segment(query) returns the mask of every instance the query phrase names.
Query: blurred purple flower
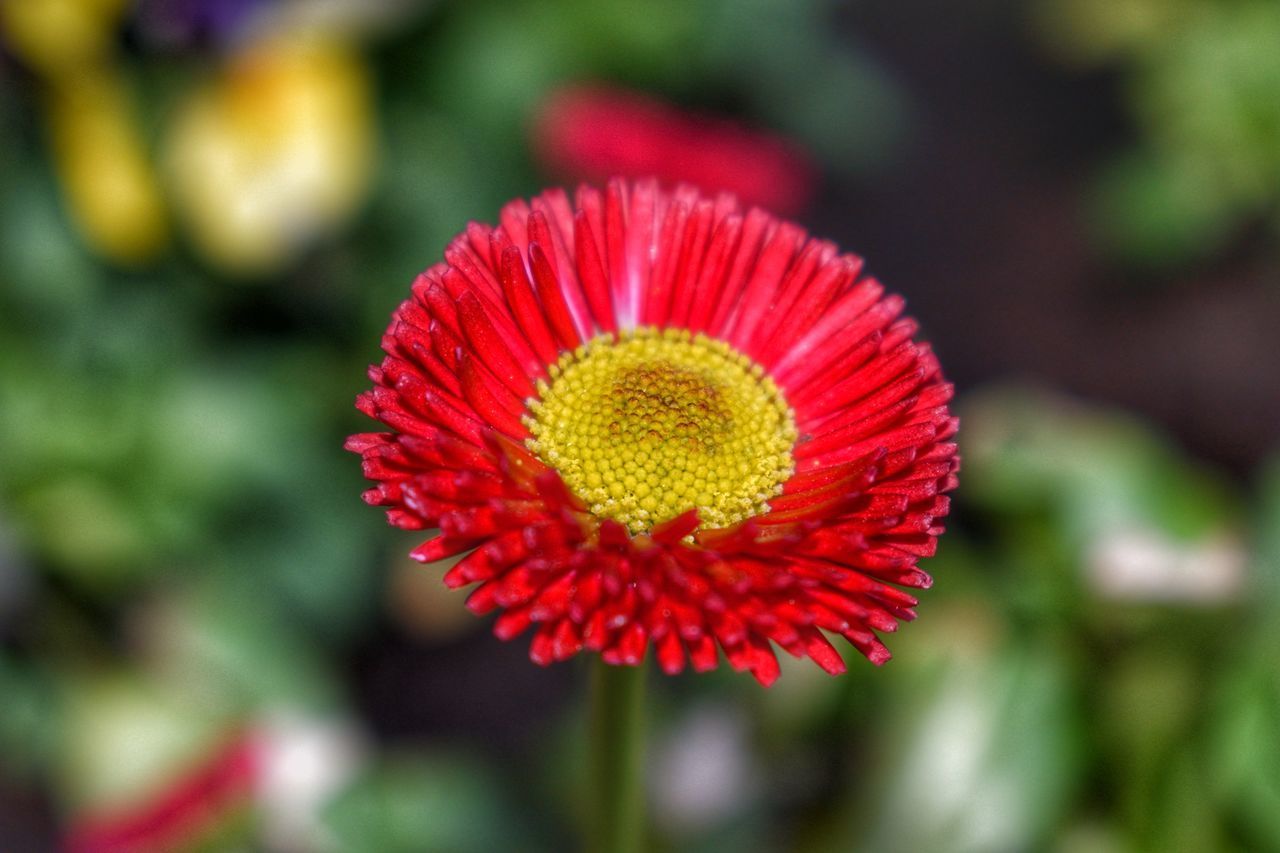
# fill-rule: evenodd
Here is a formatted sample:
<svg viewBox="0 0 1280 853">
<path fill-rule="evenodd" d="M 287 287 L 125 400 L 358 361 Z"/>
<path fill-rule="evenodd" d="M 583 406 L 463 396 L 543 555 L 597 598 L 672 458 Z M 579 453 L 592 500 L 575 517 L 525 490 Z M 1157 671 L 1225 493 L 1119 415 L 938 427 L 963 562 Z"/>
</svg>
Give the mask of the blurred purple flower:
<svg viewBox="0 0 1280 853">
<path fill-rule="evenodd" d="M 136 16 L 138 28 L 146 40 L 168 47 L 183 47 L 197 44 L 226 42 L 232 40 L 242 32 L 247 22 L 258 9 L 276 4 L 277 0 L 141 0 Z"/>
</svg>

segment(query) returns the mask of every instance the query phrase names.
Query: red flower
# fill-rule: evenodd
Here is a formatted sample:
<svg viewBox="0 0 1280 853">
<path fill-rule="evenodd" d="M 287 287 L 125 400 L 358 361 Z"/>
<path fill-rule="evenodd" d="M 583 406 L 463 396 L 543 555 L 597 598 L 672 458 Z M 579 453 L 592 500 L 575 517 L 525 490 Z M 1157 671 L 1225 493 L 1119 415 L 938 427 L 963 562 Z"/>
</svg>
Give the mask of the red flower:
<svg viewBox="0 0 1280 853">
<path fill-rule="evenodd" d="M 814 194 L 815 167 L 801 148 L 785 139 L 767 133 L 749 130 L 729 120 L 687 113 L 651 97 L 621 89 L 598 86 L 561 89 L 539 108 L 534 135 L 535 156 L 550 173 L 574 180 L 603 181 L 615 175 L 630 177 L 655 176 L 667 184 L 690 183 L 708 192 L 733 192 L 747 205 L 755 204 L 787 215 L 801 212 Z"/>
<path fill-rule="evenodd" d="M 722 648 L 730 664 L 769 685 L 779 673 L 771 642 L 836 674 L 845 664 L 824 633 L 841 635 L 877 665 L 890 657 L 877 635 L 913 618 L 916 599 L 898 587 L 928 587 L 932 581 L 915 563 L 934 552 L 958 466 L 948 386 L 928 345 L 912 341 L 918 325 L 901 314 L 904 302 L 861 274 L 861 260 L 755 208 L 745 213 L 731 197 L 706 198 L 687 186 L 663 193 L 652 180 L 631 185 L 616 179 L 604 191 L 582 186 L 573 202 L 559 189 L 504 207 L 498 228 L 473 223 L 449 245 L 442 263 L 419 275 L 382 341 L 387 357 L 369 372 L 375 388 L 358 396 L 357 407 L 393 431 L 354 435 L 345 446 L 363 456 L 364 474 L 378 484 L 364 494 L 399 528 L 440 530 L 412 555 L 428 562 L 470 551 L 443 578 L 452 587 L 478 584 L 466 603 L 476 614 L 502 609 L 493 630 L 503 640 L 535 627 L 530 657 L 542 665 L 593 649 L 611 664 L 637 664 L 651 642 L 665 672 L 712 669 Z"/>
</svg>

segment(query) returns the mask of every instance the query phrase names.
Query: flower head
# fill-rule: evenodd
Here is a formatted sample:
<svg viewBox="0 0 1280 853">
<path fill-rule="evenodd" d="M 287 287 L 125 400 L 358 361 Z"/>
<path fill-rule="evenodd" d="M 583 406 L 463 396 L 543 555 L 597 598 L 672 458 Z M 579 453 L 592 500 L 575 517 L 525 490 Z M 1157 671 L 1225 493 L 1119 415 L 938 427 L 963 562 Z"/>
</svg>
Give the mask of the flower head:
<svg viewBox="0 0 1280 853">
<path fill-rule="evenodd" d="M 364 494 L 397 527 L 439 531 L 412 554 L 425 562 L 465 554 L 443 578 L 452 587 L 476 585 L 466 603 L 477 614 L 501 609 L 493 630 L 504 640 L 534 628 L 530 657 L 542 665 L 594 649 L 609 663 L 638 664 L 651 644 L 664 671 L 714 669 L 720 653 L 768 686 L 779 674 L 772 643 L 838 674 L 845 663 L 826 635 L 841 635 L 877 665 L 890 657 L 877 635 L 913 618 L 916 600 L 901 587 L 928 587 L 931 579 L 915 563 L 933 553 L 958 468 L 948 386 L 929 347 L 914 341 L 916 322 L 902 316 L 903 300 L 861 275 L 861 261 L 756 208 L 744 212 L 733 198 L 614 180 L 604 191 L 582 186 L 573 201 L 558 189 L 504 207 L 498 228 L 473 223 L 448 246 L 444 262 L 420 274 L 382 339 L 386 358 L 369 372 L 375 387 L 357 397 L 357 407 L 392 430 L 354 435 L 347 441 L 376 485 Z"/>
</svg>

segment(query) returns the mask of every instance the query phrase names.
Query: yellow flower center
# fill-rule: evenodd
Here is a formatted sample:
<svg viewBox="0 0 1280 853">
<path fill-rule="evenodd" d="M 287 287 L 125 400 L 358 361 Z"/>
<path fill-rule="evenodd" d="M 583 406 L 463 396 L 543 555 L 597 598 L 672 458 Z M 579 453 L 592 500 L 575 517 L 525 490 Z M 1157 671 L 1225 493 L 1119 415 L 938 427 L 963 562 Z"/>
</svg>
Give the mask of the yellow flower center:
<svg viewBox="0 0 1280 853">
<path fill-rule="evenodd" d="M 678 329 L 639 328 L 616 336 L 603 333 L 549 367 L 550 381 L 537 383 L 539 397 L 528 401 L 529 448 L 557 470 L 568 486 L 596 515 L 616 519 L 638 534 L 696 507 L 703 527 L 724 527 L 768 510 L 768 500 L 779 493 L 795 468 L 791 453 L 797 434 L 792 411 L 762 368 L 724 342 Z"/>
</svg>

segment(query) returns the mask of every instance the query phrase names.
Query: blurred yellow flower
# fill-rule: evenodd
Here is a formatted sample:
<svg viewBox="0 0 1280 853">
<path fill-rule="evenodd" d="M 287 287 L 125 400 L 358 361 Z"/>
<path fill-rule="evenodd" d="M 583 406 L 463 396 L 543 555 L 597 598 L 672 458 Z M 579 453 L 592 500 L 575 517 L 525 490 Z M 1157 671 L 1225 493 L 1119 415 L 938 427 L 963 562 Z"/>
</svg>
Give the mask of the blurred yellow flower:
<svg viewBox="0 0 1280 853">
<path fill-rule="evenodd" d="M 73 219 L 87 242 L 101 254 L 120 263 L 132 264 L 149 260 L 168 243 L 168 225 L 157 179 L 135 119 L 129 92 L 115 68 L 87 66 L 75 73 L 50 79 L 47 111 L 53 151 L 64 194 Z"/>
<path fill-rule="evenodd" d="M 365 196 L 373 161 L 372 96 L 368 74 L 357 53 L 337 41 L 295 35 L 264 39 L 245 48 L 209 85 L 196 90 L 177 114 L 166 142 L 165 163 L 174 203 L 197 249 L 211 262 L 235 274 L 266 274 L 281 267 L 298 251 L 348 218 Z"/>
<path fill-rule="evenodd" d="M 47 118 L 56 168 L 70 216 L 87 243 L 100 254 L 118 263 L 133 264 L 148 260 L 167 244 L 168 232 L 164 207 L 127 86 L 112 60 L 121 20 L 130 4 L 125 0 L 0 0 L 0 24 L 6 45 L 43 81 Z"/>
<path fill-rule="evenodd" d="M 100 59 L 110 51 L 121 16 L 130 3 L 126 0 L 0 0 L 0 28 L 9 47 L 28 65 L 46 75 L 53 76 L 69 68 Z"/>
</svg>

